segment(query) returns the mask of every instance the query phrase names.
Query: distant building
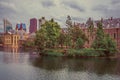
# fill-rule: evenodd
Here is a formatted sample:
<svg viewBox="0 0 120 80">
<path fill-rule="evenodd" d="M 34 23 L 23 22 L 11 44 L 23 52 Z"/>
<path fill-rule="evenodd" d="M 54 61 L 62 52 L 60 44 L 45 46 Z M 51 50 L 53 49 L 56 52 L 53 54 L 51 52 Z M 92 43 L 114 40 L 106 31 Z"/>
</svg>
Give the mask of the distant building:
<svg viewBox="0 0 120 80">
<path fill-rule="evenodd" d="M 19 47 L 19 35 L 17 34 L 9 34 L 8 33 L 4 34 L 4 38 L 3 36 L 4 42 L 3 43 L 4 47 L 8 47 L 17 48 Z"/>
<path fill-rule="evenodd" d="M 29 33 L 33 33 L 37 31 L 37 19 L 36 18 L 32 18 L 31 20 L 30 18 L 30 22 Z"/>
<path fill-rule="evenodd" d="M 3 20 L 4 24 L 4 33 L 6 33 L 12 30 L 12 24 L 10 23 L 11 22 L 6 19 Z"/>
<path fill-rule="evenodd" d="M 26 24 L 22 23 L 21 24 L 17 24 L 16 26 L 16 30 L 22 30 L 26 31 Z"/>
<path fill-rule="evenodd" d="M 103 28 L 115 28 L 116 26 L 116 28 L 120 27 L 120 18 L 114 18 L 112 17 L 108 19 L 103 19 L 103 18 L 100 20 L 94 21 L 95 25 L 96 24 L 99 22 L 101 22 L 103 26 Z"/>
</svg>

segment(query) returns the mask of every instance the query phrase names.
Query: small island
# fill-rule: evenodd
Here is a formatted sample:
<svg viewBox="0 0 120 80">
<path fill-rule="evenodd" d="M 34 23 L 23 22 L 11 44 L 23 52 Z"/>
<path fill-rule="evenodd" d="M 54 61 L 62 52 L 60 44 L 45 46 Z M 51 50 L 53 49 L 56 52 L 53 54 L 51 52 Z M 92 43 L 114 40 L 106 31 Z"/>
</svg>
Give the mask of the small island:
<svg viewBox="0 0 120 80">
<path fill-rule="evenodd" d="M 39 55 L 44 56 L 60 56 L 77 57 L 108 57 L 115 56 L 116 52 L 117 54 L 118 52 L 117 46 L 115 41 L 109 34 L 105 33 L 104 28 L 103 30 L 102 20 L 97 23 L 97 27 L 95 27 L 92 20 L 90 18 L 87 22 L 88 26 L 86 27 L 80 27 L 74 24 L 73 26 L 71 18 L 72 17 L 68 16 L 66 22 L 67 28 L 65 28 L 65 30 L 62 28 L 60 26 L 57 22 L 53 21 L 55 20 L 53 19 L 47 21 L 47 19 L 44 24 L 42 24 L 40 28 L 36 33 L 36 35 L 34 41 L 29 41 L 24 44 L 25 48 L 26 46 L 26 45 L 31 48 L 35 48 L 35 49 Z"/>
</svg>

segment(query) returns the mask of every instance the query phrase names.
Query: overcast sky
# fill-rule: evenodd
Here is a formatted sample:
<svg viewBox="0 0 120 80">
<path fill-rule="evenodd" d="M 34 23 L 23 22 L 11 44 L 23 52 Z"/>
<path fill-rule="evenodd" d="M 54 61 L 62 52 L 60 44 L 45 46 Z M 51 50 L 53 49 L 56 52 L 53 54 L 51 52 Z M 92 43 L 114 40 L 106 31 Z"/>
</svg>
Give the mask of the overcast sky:
<svg viewBox="0 0 120 80">
<path fill-rule="evenodd" d="M 29 22 L 30 18 L 36 18 L 38 19 L 45 15 L 46 19 L 54 18 L 62 27 L 66 27 L 63 25 L 65 24 L 66 16 L 69 15 L 70 15 L 73 20 L 74 21 L 81 22 L 85 22 L 88 17 L 92 17 L 95 20 L 102 18 L 108 18 L 112 16 L 113 17 L 119 18 L 120 16 L 120 0 L 0 0 L 0 27 L 2 27 L 3 22 L 3 18 L 6 18 L 11 21 L 14 27 L 16 23 L 26 23 L 28 28 L 29 26 Z"/>
</svg>

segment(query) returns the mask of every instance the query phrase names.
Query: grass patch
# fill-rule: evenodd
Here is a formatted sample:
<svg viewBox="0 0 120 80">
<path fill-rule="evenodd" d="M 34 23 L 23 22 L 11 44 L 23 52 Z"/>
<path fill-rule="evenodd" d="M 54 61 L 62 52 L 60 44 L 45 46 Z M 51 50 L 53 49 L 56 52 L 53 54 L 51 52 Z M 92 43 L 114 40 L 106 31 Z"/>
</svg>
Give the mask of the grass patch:
<svg viewBox="0 0 120 80">
<path fill-rule="evenodd" d="M 83 49 L 69 49 L 67 52 L 68 56 L 76 56 L 74 55 L 79 56 L 96 56 L 94 57 L 104 55 L 102 51 L 103 50 L 97 50 L 90 48 L 85 48 Z"/>
<path fill-rule="evenodd" d="M 45 52 L 46 55 L 51 56 L 63 56 L 62 50 L 63 51 L 62 49 L 46 49 Z"/>
<path fill-rule="evenodd" d="M 97 49 L 89 48 L 85 48 L 83 49 L 67 49 L 65 54 L 64 52 L 66 51 L 63 49 L 45 49 L 44 54 L 44 55 L 53 56 L 81 56 L 88 57 L 86 56 L 91 57 L 105 56 L 104 51 L 104 49 Z"/>
</svg>

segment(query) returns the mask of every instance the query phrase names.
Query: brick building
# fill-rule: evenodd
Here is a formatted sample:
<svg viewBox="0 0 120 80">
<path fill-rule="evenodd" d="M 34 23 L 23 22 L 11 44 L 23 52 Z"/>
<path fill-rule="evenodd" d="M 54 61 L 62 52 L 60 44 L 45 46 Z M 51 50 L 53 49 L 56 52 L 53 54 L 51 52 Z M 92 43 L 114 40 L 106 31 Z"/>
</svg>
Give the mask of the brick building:
<svg viewBox="0 0 120 80">
<path fill-rule="evenodd" d="M 103 19 L 103 18 L 100 20 L 94 21 L 90 18 L 88 19 L 86 23 L 76 23 L 74 22 L 73 26 L 76 27 L 82 28 L 81 29 L 85 34 L 87 36 L 88 40 L 85 44 L 84 46 L 85 48 L 89 48 L 93 42 L 95 38 L 97 29 L 97 23 L 100 22 L 102 23 L 103 29 L 105 33 L 110 35 L 112 39 L 113 38 L 116 42 L 117 44 L 117 48 L 120 49 L 120 18 L 117 18 L 113 19 L 112 17 L 109 19 Z M 89 27 L 92 22 L 93 24 L 92 25 L 94 26 L 93 33 L 91 36 L 89 30 L 88 32 L 88 27 Z M 63 28 L 64 33 L 65 32 L 68 32 L 66 31 L 67 29 L 67 28 Z"/>
</svg>

